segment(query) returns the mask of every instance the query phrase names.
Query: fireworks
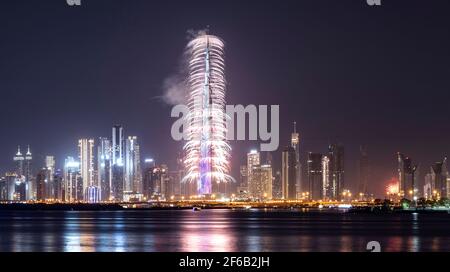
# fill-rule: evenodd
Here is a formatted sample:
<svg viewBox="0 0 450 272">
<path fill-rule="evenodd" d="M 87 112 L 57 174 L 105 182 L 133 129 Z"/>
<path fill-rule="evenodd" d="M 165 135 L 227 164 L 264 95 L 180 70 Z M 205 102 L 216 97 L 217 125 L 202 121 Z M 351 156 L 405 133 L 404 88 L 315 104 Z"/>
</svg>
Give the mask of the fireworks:
<svg viewBox="0 0 450 272">
<path fill-rule="evenodd" d="M 198 193 L 203 195 L 212 193 L 212 182 L 223 183 L 233 179 L 228 175 L 230 154 L 231 149 L 226 140 L 226 128 L 225 97 L 226 88 L 224 54 L 224 43 L 219 37 L 203 34 L 195 38 L 187 45 L 188 67 L 188 76 L 187 80 L 189 113 L 186 117 L 188 140 L 184 147 L 186 155 L 184 160 L 186 175 L 182 181 L 187 182 L 197 182 Z"/>
</svg>

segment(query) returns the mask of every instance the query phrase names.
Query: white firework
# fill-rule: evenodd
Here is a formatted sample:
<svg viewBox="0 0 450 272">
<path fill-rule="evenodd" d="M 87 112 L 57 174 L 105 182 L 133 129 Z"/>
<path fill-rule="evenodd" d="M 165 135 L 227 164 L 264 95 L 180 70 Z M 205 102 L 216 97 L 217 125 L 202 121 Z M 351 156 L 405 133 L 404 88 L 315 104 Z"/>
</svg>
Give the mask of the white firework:
<svg viewBox="0 0 450 272">
<path fill-rule="evenodd" d="M 187 86 L 189 91 L 188 96 L 188 103 L 189 113 L 186 117 L 188 140 L 184 147 L 186 155 L 184 161 L 186 173 L 183 182 L 197 182 L 197 187 L 199 194 L 212 194 L 212 182 L 222 183 L 233 180 L 228 174 L 231 148 L 226 140 L 227 128 L 226 129 L 227 117 L 225 111 L 225 98 L 226 88 L 224 54 L 224 42 L 216 36 L 202 34 L 187 44 L 188 70 Z"/>
</svg>

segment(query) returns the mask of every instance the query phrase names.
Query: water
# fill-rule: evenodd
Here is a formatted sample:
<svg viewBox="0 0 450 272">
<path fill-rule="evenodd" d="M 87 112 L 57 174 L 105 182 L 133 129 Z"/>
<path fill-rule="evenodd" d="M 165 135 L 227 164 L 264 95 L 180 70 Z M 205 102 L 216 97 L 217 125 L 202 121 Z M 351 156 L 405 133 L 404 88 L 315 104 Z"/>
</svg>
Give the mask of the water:
<svg viewBox="0 0 450 272">
<path fill-rule="evenodd" d="M 374 240 L 380 242 L 383 251 L 450 251 L 450 214 L 401 214 L 389 215 L 355 214 L 286 211 L 276 210 L 272 211 L 256 210 L 204 210 L 197 212 L 190 210 L 129 211 L 64 212 L 60 211 L 28 211 L 0 212 L 0 251 L 24 251 L 28 252 L 43 251 L 105 251 L 110 252 L 121 251 L 255 251 L 366 251 L 367 242 Z"/>
</svg>

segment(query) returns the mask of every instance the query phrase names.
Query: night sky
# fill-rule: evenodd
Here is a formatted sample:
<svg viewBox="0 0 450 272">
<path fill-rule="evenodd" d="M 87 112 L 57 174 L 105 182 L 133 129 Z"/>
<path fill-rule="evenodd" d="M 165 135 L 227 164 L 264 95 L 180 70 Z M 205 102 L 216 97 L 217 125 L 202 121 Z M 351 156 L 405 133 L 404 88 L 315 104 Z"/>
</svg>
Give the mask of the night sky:
<svg viewBox="0 0 450 272">
<path fill-rule="evenodd" d="M 177 72 L 189 29 L 200 30 L 209 26 L 210 33 L 222 37 L 226 42 L 226 69 L 228 84 L 228 104 L 279 104 L 281 112 L 281 150 L 288 142 L 294 119 L 301 136 L 301 155 L 304 165 L 307 151 L 325 152 L 329 142 L 342 142 L 346 147 L 346 182 L 352 185 L 356 182 L 359 144 L 367 145 L 371 164 L 371 190 L 381 194 L 388 179 L 395 175 L 396 160 L 395 153 L 401 151 L 420 164 L 421 177 L 428 171 L 431 163 L 450 153 L 450 2 L 446 0 L 423 1 L 401 0 L 382 0 L 382 7 L 369 7 L 364 0 L 258 1 L 254 0 L 224 1 L 178 0 L 151 1 L 143 0 L 82 0 L 82 7 L 69 7 L 64 0 L 2 0 L 0 7 L 0 92 L 1 96 L 0 119 L 0 171 L 4 172 L 13 168 L 12 158 L 18 145 L 33 147 L 35 169 L 44 165 L 44 155 L 55 155 L 60 167 L 65 156 L 77 154 L 77 138 L 110 136 L 112 124 L 124 124 L 125 135 L 137 135 L 140 139 L 143 157 L 153 157 L 160 163 L 165 162 L 172 164 L 182 144 L 171 140 L 170 128 L 174 120 L 170 118 L 171 107 L 160 99 L 164 92 L 163 81 Z M 239 164 L 244 162 L 246 151 L 259 146 L 259 142 L 233 142 L 233 174 L 237 176 Z M 281 161 L 281 153 L 273 153 L 276 160 Z"/>
</svg>

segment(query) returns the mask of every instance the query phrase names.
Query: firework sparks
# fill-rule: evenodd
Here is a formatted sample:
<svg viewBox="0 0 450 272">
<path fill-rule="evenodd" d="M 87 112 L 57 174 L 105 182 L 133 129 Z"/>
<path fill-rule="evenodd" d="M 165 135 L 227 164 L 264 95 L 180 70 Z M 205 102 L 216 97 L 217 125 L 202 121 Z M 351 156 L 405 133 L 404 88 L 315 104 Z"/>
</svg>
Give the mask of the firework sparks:
<svg viewBox="0 0 450 272">
<path fill-rule="evenodd" d="M 182 181 L 187 182 L 197 182 L 198 193 L 203 195 L 212 193 L 212 182 L 223 183 L 233 179 L 228 175 L 229 169 L 229 162 L 231 149 L 226 140 L 226 133 L 225 92 L 226 88 L 224 54 L 224 44 L 222 40 L 215 36 L 203 34 L 192 40 L 187 46 L 188 64 L 188 75 L 187 84 L 189 92 L 188 97 L 189 113 L 186 117 L 188 126 L 188 140 L 184 147 L 186 155 L 184 160 L 186 175 Z"/>
</svg>

